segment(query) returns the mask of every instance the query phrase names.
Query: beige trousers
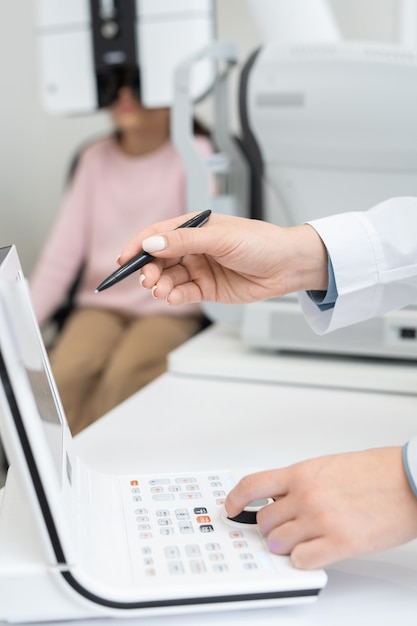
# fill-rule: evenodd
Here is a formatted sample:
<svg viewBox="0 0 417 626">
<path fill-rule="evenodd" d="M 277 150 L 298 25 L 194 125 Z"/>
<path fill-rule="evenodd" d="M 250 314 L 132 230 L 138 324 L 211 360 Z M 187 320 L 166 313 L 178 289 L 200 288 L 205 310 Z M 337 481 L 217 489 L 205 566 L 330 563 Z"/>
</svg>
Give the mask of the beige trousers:
<svg viewBox="0 0 417 626">
<path fill-rule="evenodd" d="M 76 434 L 165 371 L 167 354 L 200 330 L 202 321 L 200 317 L 185 317 L 165 315 L 157 315 L 134 318 L 110 311 L 98 309 L 80 308 L 71 314 L 50 354 L 51 365 L 68 422 L 72 433 Z"/>
</svg>

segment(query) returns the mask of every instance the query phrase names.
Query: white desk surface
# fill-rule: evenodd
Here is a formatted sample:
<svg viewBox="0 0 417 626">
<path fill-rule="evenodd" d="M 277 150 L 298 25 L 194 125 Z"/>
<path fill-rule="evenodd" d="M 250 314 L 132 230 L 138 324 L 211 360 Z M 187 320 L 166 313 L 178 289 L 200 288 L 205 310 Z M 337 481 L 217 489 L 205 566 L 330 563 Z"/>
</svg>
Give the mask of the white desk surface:
<svg viewBox="0 0 417 626">
<path fill-rule="evenodd" d="M 375 358 L 351 357 L 310 353 L 282 352 L 276 350 L 254 349 L 244 344 L 237 331 L 218 324 L 214 324 L 169 354 L 169 370 L 179 374 L 235 380 L 245 380 L 348 389 L 417 395 L 417 364 L 413 361 L 399 361 Z"/>
<path fill-rule="evenodd" d="M 134 396 L 76 438 L 78 453 L 91 464 L 107 472 L 128 473 L 134 471 L 148 472 L 235 468 L 259 468 L 274 467 L 315 455 L 376 446 L 402 444 L 417 432 L 417 398 L 412 396 L 305 387 L 194 378 L 168 373 Z M 328 568 L 329 582 L 314 605 L 157 618 L 134 621 L 147 626 L 209 626 L 246 625 L 315 626 L 390 625 L 396 623 L 414 624 L 417 617 L 417 541 L 400 548 L 376 555 L 345 561 Z"/>
</svg>

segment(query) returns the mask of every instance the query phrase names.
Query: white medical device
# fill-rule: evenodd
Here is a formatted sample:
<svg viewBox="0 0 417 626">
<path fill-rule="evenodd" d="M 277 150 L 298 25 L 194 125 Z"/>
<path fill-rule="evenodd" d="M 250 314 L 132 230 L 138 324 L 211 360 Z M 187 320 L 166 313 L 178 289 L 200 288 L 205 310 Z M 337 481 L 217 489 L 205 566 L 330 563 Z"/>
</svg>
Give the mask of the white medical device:
<svg viewBox="0 0 417 626">
<path fill-rule="evenodd" d="M 270 42 L 251 56 L 241 72 L 239 103 L 242 128 L 242 143 L 249 167 L 251 182 L 250 216 L 285 226 L 346 211 L 365 210 L 390 197 L 417 196 L 417 55 L 414 50 L 391 46 L 348 42 L 283 46 Z M 417 307 L 411 307 L 322 336 L 316 335 L 306 323 L 295 294 L 284 298 L 245 305 L 205 305 L 209 318 L 237 327 L 245 343 L 256 348 L 272 350 L 348 354 L 356 356 L 408 359 L 417 359 Z M 235 203 L 235 214 L 245 214 L 245 204 Z M 185 159 L 187 171 L 195 170 L 195 162 Z"/>
<path fill-rule="evenodd" d="M 270 44 L 251 57 L 243 71 L 240 102 L 245 142 L 251 152 L 251 161 L 254 165 L 254 201 L 252 215 L 280 225 L 295 225 L 308 220 L 346 211 L 365 210 L 390 197 L 417 196 L 417 55 L 414 50 L 391 46 L 356 43 L 285 46 Z M 248 306 L 244 310 L 241 325 L 243 339 L 250 345 L 271 349 L 323 352 L 413 359 L 417 359 L 417 307 L 412 307 L 319 337 L 307 326 L 295 296 Z"/>
<path fill-rule="evenodd" d="M 85 114 L 109 105 L 115 97 L 121 84 L 128 84 L 134 88 L 143 105 L 152 108 L 172 105 L 172 81 L 173 71 L 180 61 L 211 42 L 214 36 L 214 19 L 213 0 L 118 0 L 37 0 L 37 31 L 39 47 L 40 74 L 42 99 L 45 110 L 55 114 Z M 210 63 L 206 59 L 196 67 L 192 80 L 193 99 L 201 98 L 211 88 L 213 76 Z"/>
<path fill-rule="evenodd" d="M 186 472 L 181 474 L 147 475 L 140 473 L 127 476 L 105 475 L 96 471 L 75 455 L 70 434 L 15 249 L 11 247 L 0 254 L 3 263 L 0 267 L 0 433 L 10 465 L 4 490 L 0 492 L 0 621 L 21 622 L 109 616 L 129 616 L 221 610 L 226 608 L 265 607 L 311 602 L 316 598 L 328 578 L 322 570 L 304 571 L 295 569 L 288 558 L 270 553 L 261 534 L 253 523 L 233 522 L 224 518 L 224 497 L 237 478 L 229 471 Z"/>
</svg>

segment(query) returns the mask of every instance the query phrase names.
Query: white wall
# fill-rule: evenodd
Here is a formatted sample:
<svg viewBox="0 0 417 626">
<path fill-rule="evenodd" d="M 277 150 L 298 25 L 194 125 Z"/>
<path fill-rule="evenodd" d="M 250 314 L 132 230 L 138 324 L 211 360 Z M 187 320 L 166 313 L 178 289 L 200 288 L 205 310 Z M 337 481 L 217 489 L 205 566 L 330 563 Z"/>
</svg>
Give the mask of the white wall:
<svg viewBox="0 0 417 626">
<path fill-rule="evenodd" d="M 16 244 L 26 273 L 29 274 L 58 207 L 67 169 L 71 156 L 84 139 L 105 131 L 109 124 L 105 113 L 79 118 L 55 118 L 44 113 L 40 106 L 38 97 L 34 15 L 34 2 L 30 0 L 14 0 L 2 3 L 2 18 L 0 22 L 0 61 L 1 93 L 0 138 L 0 245 Z M 387 41 L 395 40 L 397 29 L 395 10 L 399 0 L 330 0 L 343 34 L 348 38 Z M 237 41 L 242 60 L 261 43 L 261 38 L 244 0 L 216 0 L 218 37 Z M 203 115 L 210 117 L 209 109 L 201 108 Z"/>
<path fill-rule="evenodd" d="M 0 245 L 16 244 L 25 272 L 29 273 L 57 208 L 70 155 L 84 138 L 102 129 L 107 122 L 103 114 L 81 119 L 54 118 L 44 113 L 39 104 L 34 19 L 34 2 L 30 0 L 14 0 L 2 4 L 2 18 L 0 22 L 0 60 L 1 92 L 0 137 Z"/>
<path fill-rule="evenodd" d="M 330 4 L 338 20 L 342 33 L 346 38 L 353 39 L 361 39 L 386 42 L 396 40 L 397 36 L 397 9 L 402 0 L 330 0 Z"/>
</svg>

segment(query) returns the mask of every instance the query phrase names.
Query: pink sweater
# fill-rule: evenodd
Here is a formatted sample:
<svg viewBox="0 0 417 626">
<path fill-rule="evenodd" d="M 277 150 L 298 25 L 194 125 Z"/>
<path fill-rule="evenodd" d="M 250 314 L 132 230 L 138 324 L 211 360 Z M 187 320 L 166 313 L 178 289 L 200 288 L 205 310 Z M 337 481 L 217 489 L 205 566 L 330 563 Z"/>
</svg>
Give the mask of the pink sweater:
<svg viewBox="0 0 417 626">
<path fill-rule="evenodd" d="M 150 292 L 139 287 L 139 274 L 135 273 L 106 291 L 96 294 L 95 289 L 101 281 L 118 267 L 116 260 L 123 246 L 148 224 L 185 213 L 185 174 L 183 165 L 172 144 L 168 142 L 156 151 L 144 156 L 136 157 L 129 156 L 122 152 L 113 138 L 106 138 L 91 145 L 83 153 L 76 170 L 74 178 L 65 195 L 62 206 L 51 233 L 32 275 L 30 283 L 33 303 L 38 322 L 42 326 L 61 303 L 73 281 L 82 262 L 85 266 L 81 284 L 76 296 L 76 305 L 86 307 L 102 307 L 137 316 L 159 313 L 178 315 L 196 314 L 200 309 L 195 305 L 185 305 L 181 307 L 168 307 L 165 303 L 152 298 Z M 208 156 L 212 150 L 209 140 L 199 136 L 196 141 L 200 153 Z"/>
</svg>

